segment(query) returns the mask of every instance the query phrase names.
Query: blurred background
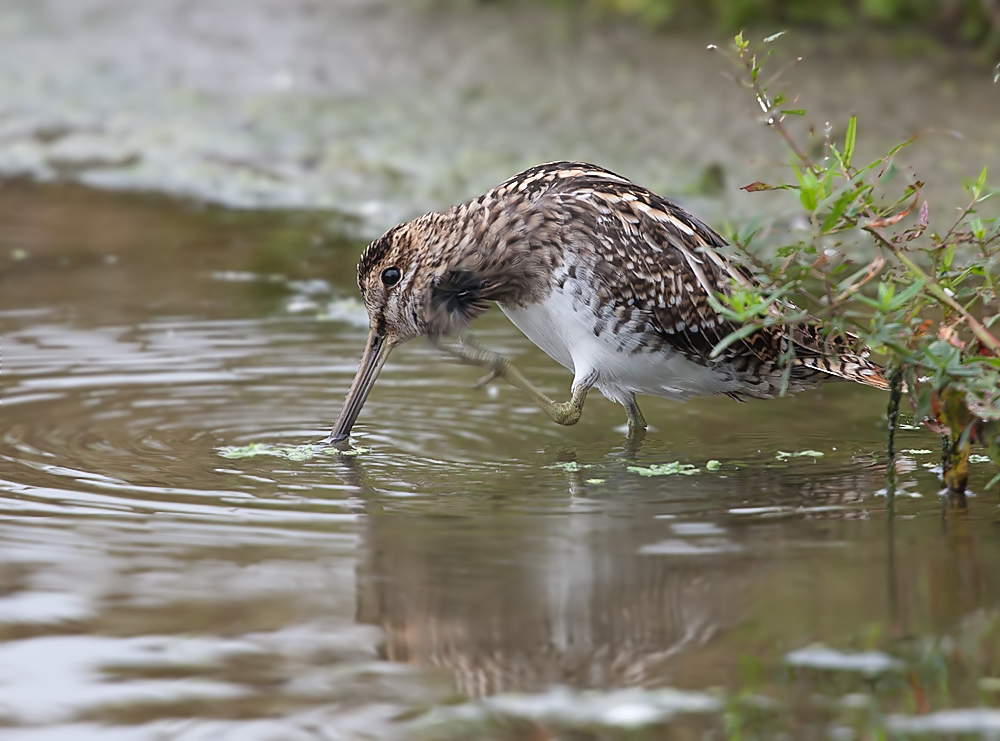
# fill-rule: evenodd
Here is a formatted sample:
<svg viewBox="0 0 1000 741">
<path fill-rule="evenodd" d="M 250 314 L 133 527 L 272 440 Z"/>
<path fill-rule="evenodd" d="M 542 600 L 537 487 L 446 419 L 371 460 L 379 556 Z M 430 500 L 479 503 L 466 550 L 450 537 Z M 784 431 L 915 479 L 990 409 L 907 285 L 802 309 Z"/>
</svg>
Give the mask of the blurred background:
<svg viewBox="0 0 1000 741">
<path fill-rule="evenodd" d="M 1000 171 L 999 3 L 995 0 L 715 1 L 695 4 L 669 0 L 1 0 L 0 7 L 0 738 L 39 741 L 93 739 L 324 739 L 885 738 L 927 733 L 986 738 L 1000 726 L 1000 585 L 995 493 L 982 493 L 988 469 L 973 457 L 969 511 L 957 519 L 938 504 L 937 438 L 908 421 L 900 436 L 900 498 L 886 502 L 883 394 L 843 384 L 773 402 L 643 402 L 652 430 L 640 450 L 622 444 L 622 409 L 595 397 L 576 428 L 556 428 L 513 389 L 472 390 L 477 374 L 416 341 L 395 352 L 361 417 L 351 455 L 300 448 L 326 434 L 357 366 L 368 323 L 353 276 L 363 245 L 399 221 L 473 197 L 527 166 L 565 158 L 603 165 L 674 199 L 725 234 L 764 222 L 794 227 L 795 196 L 740 191 L 742 185 L 784 175 L 788 155 L 721 53 L 742 28 L 753 41 L 785 29 L 772 62 L 801 117 L 791 127 L 841 137 L 852 114 L 859 116 L 857 159 L 874 160 L 908 136 L 923 134 L 895 165 L 924 183 L 934 225 L 967 199 L 962 180 Z M 563 398 L 571 380 L 494 311 L 476 327 L 480 340 L 508 354 L 550 394 Z M 680 461 L 691 475 L 660 475 Z"/>
<path fill-rule="evenodd" d="M 581 159 L 607 166 L 668 195 L 709 198 L 697 207 L 734 220 L 767 206 L 764 198 L 739 198 L 737 188 L 760 177 L 762 164 L 784 157 L 778 138 L 756 125 L 752 99 L 720 74 L 732 70 L 705 45 L 726 42 L 748 23 L 758 36 L 792 28 L 772 69 L 800 55 L 784 79 L 813 126 L 842 132 L 851 113 L 859 114 L 863 144 L 872 156 L 918 131 L 961 132 L 963 141 L 936 141 L 912 155 L 926 181 L 951 185 L 998 156 L 998 104 L 990 72 L 1000 45 L 1000 11 L 993 0 L 821 2 L 602 0 L 574 2 L 308 0 L 190 3 L 155 0 L 133 3 L 98 0 L 6 1 L 0 17 L 1 173 L 47 181 L 74 181 L 96 187 L 157 192 L 235 208 L 324 209 L 345 217 L 368 239 L 402 218 L 469 198 L 529 165 L 560 159 Z"/>
</svg>

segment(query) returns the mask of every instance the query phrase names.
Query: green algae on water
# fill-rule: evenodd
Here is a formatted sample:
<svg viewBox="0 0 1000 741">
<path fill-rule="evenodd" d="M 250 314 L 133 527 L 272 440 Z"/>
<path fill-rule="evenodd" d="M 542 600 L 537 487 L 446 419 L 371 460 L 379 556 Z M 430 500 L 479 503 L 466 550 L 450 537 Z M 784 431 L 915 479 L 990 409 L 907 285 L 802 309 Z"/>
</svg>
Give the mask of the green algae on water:
<svg viewBox="0 0 1000 741">
<path fill-rule="evenodd" d="M 277 445 L 265 443 L 252 443 L 245 446 L 225 446 L 216 449 L 221 457 L 235 459 L 262 456 L 268 456 L 297 461 L 301 461 L 324 457 L 357 456 L 370 452 L 369 448 L 358 447 L 342 450 L 332 446 L 314 443 L 299 445 Z"/>
<path fill-rule="evenodd" d="M 583 468 L 580 464 L 574 461 L 569 461 L 567 462 L 559 462 L 547 465 L 545 468 L 570 472 L 578 472 Z"/>
<path fill-rule="evenodd" d="M 626 470 L 647 477 L 669 475 L 693 475 L 701 472 L 701 469 L 691 464 L 682 463 L 678 461 L 664 464 L 652 464 L 648 467 L 638 466 L 628 466 Z"/>
<path fill-rule="evenodd" d="M 785 460 L 796 457 L 810 457 L 817 458 L 825 456 L 824 452 L 813 450 L 804 450 L 802 451 L 792 452 L 782 451 L 778 451 L 774 457 L 778 460 Z"/>
<path fill-rule="evenodd" d="M 705 470 L 711 472 L 718 471 L 722 465 L 719 460 L 714 459 L 707 461 L 703 469 L 694 465 L 677 461 L 661 464 L 651 464 L 647 466 L 627 466 L 628 471 L 647 477 L 673 475 L 691 475 L 698 474 Z"/>
</svg>

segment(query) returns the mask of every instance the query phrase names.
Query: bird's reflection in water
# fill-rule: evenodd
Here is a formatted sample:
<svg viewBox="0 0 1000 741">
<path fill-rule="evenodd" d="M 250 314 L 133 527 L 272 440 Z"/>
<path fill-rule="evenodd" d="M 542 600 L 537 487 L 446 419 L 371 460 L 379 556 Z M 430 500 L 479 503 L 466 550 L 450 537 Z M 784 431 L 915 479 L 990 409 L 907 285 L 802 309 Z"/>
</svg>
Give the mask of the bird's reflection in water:
<svg viewBox="0 0 1000 741">
<path fill-rule="evenodd" d="M 375 514 L 368 516 L 365 555 L 359 570 L 358 620 L 384 629 L 383 657 L 392 661 L 443 668 L 453 673 L 460 692 L 476 697 L 508 691 L 535 691 L 554 684 L 596 688 L 676 683 L 675 659 L 704 646 L 745 618 L 747 589 L 756 567 L 753 560 L 733 552 L 663 555 L 641 553 L 641 544 L 663 539 L 663 522 L 592 513 L 545 517 L 512 516 L 506 520 Z"/>
</svg>

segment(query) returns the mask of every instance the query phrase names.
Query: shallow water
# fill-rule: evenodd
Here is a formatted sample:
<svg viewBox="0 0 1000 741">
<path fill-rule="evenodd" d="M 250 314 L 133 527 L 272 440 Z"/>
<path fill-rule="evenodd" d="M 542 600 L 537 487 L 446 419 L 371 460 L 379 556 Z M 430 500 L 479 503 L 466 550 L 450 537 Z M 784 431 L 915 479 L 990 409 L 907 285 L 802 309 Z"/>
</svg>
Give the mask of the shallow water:
<svg viewBox="0 0 1000 741">
<path fill-rule="evenodd" d="M 300 461 L 270 457 L 224 458 L 225 446 L 303 444 L 324 436 L 351 380 L 365 335 L 365 317 L 354 296 L 353 265 L 361 245 L 334 243 L 311 215 L 257 216 L 61 187 L 6 185 L 0 204 L 0 320 L 3 332 L 3 400 L 0 436 L 0 722 L 4 739 L 518 738 L 576 728 L 615 738 L 622 728 L 653 724 L 657 737 L 723 738 L 734 720 L 811 739 L 876 722 L 904 732 L 965 723 L 986 734 L 997 714 L 910 716 L 918 711 L 994 705 L 1000 584 L 996 493 L 972 497 L 967 515 L 948 511 L 937 497 L 936 438 L 918 429 L 901 432 L 903 494 L 887 514 L 882 393 L 845 384 L 770 402 L 644 400 L 652 431 L 638 450 L 622 440 L 623 410 L 594 395 L 577 427 L 557 428 L 512 389 L 473 390 L 477 370 L 449 362 L 418 341 L 395 352 L 356 427 L 356 455 L 327 454 Z M 570 379 L 496 312 L 476 330 L 482 342 L 507 352 L 552 394 L 566 394 Z M 692 475 L 644 475 L 674 461 L 698 468 Z M 981 489 L 989 469 L 978 465 L 971 486 Z"/>
</svg>

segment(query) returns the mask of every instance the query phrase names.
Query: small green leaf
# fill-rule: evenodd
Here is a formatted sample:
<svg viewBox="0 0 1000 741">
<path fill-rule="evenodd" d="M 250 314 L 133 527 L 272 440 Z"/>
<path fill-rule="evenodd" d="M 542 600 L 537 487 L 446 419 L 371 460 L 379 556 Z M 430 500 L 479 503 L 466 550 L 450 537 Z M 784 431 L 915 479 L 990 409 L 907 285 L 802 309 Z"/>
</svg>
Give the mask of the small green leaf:
<svg viewBox="0 0 1000 741">
<path fill-rule="evenodd" d="M 843 158 L 846 165 L 850 166 L 851 160 L 854 152 L 856 140 L 857 126 L 857 116 L 852 116 L 849 121 L 847 132 L 845 136 L 845 140 Z"/>
<path fill-rule="evenodd" d="M 953 242 L 946 249 L 941 261 L 941 266 L 945 271 L 950 270 L 954 257 L 956 246 Z"/>
<path fill-rule="evenodd" d="M 805 209 L 811 212 L 815 210 L 820 200 L 821 190 L 820 181 L 814 172 L 808 168 L 801 168 L 794 166 L 795 173 L 800 185 L 800 201 Z"/>
<path fill-rule="evenodd" d="M 805 115 L 806 112 L 805 109 L 784 109 L 779 112 L 785 115 L 795 115 L 800 116 Z"/>
<path fill-rule="evenodd" d="M 773 34 L 763 39 L 763 43 L 770 43 L 774 41 L 786 33 L 784 30 Z M 1000 68 L 1000 65 L 997 66 Z"/>
<path fill-rule="evenodd" d="M 978 199 L 985 185 L 988 169 L 985 165 L 979 177 L 973 188 L 973 196 Z"/>
<path fill-rule="evenodd" d="M 841 194 L 834 203 L 830 211 L 824 220 L 821 229 L 825 232 L 829 231 L 838 225 L 840 219 L 847 207 L 854 199 L 857 194 L 853 189 L 847 188 Z"/>
<path fill-rule="evenodd" d="M 923 280 L 918 280 L 893 297 L 891 294 L 886 302 L 886 309 L 889 311 L 896 311 L 905 307 L 922 289 L 924 284 Z"/>
<path fill-rule="evenodd" d="M 872 163 L 871 167 L 879 165 L 883 162 L 894 156 L 897 152 L 913 143 L 918 139 L 917 134 L 908 139 L 892 147 L 885 157 Z"/>
<path fill-rule="evenodd" d="M 833 179 L 836 174 L 835 168 L 830 167 L 825 170 L 825 174 L 822 178 L 822 187 L 821 191 L 823 200 L 825 200 L 831 196 L 833 191 Z"/>
</svg>

